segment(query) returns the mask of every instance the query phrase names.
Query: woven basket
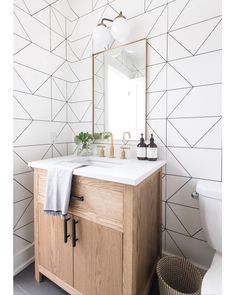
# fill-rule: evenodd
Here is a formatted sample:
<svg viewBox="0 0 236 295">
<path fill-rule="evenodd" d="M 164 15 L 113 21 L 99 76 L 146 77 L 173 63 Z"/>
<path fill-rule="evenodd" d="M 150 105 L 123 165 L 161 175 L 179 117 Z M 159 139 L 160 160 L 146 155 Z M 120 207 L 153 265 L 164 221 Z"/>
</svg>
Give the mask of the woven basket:
<svg viewBox="0 0 236 295">
<path fill-rule="evenodd" d="M 186 259 L 180 257 L 170 256 L 165 256 L 158 261 L 157 266 L 157 272 L 159 284 L 160 295 L 184 295 L 188 294 L 195 295 L 199 295 L 202 293 L 200 292 L 202 281 L 202 277 L 198 269 Z"/>
</svg>

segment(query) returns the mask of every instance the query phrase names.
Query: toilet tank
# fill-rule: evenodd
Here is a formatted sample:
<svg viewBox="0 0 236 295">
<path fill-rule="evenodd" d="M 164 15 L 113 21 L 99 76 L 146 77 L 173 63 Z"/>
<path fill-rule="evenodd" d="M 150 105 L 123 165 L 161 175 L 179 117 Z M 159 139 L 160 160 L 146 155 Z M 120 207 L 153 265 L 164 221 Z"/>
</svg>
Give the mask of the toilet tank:
<svg viewBox="0 0 236 295">
<path fill-rule="evenodd" d="M 202 226 L 208 243 L 215 250 L 220 253 L 222 252 L 222 183 L 213 181 L 199 181 L 196 186 L 196 190 L 199 195 L 199 206 Z"/>
</svg>

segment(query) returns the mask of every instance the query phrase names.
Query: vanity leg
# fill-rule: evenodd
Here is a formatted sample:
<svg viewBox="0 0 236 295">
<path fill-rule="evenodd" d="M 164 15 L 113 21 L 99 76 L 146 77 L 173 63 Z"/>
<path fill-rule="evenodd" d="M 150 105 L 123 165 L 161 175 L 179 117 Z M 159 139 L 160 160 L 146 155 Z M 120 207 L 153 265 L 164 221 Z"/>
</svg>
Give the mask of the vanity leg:
<svg viewBox="0 0 236 295">
<path fill-rule="evenodd" d="M 36 269 L 36 265 L 35 268 L 35 279 L 39 284 L 42 280 L 43 275 L 37 270 Z"/>
<path fill-rule="evenodd" d="M 158 204 L 157 213 L 158 217 L 159 215 L 158 222 L 158 227 L 159 233 L 157 242 L 158 248 L 158 261 L 162 256 L 162 228 L 161 230 L 162 224 L 162 171 L 163 173 L 162 169 L 161 169 L 157 177 L 158 177 L 157 181 L 158 185 L 158 190 L 157 195 L 158 201 L 157 206 Z"/>
<path fill-rule="evenodd" d="M 37 198 L 38 196 L 38 173 L 36 169 L 34 172 L 34 244 L 35 262 L 35 279 L 38 283 L 42 281 L 42 275 L 39 271 L 39 254 L 38 237 L 38 233 L 39 229 L 38 226 L 39 214 L 38 209 L 39 211 Z"/>
</svg>

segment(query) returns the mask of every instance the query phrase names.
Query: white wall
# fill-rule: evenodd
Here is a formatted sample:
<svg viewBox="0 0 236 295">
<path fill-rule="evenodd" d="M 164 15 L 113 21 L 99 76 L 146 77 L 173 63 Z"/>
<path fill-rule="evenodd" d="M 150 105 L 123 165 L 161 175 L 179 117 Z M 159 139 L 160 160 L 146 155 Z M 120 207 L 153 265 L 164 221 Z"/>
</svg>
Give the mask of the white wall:
<svg viewBox="0 0 236 295">
<path fill-rule="evenodd" d="M 184 256 L 201 265 L 208 266 L 213 253 L 207 245 L 201 228 L 197 201 L 193 200 L 190 195 L 198 179 L 204 179 L 221 181 L 221 17 L 221 0 L 176 0 L 172 1 L 160 0 L 98 0 L 94 1 L 70 0 L 49 1 L 15 0 L 15 57 L 16 79 L 14 83 L 15 105 L 15 180 L 16 191 L 14 196 L 15 208 L 15 255 L 33 243 L 32 186 L 32 173 L 26 163 L 30 160 L 66 154 L 75 148 L 70 139 L 79 131 L 91 131 L 92 111 L 91 107 L 92 95 L 92 57 L 93 47 L 91 35 L 93 29 L 102 17 L 114 18 L 121 9 L 133 28 L 130 41 L 146 37 L 148 41 L 148 112 L 147 117 L 148 137 L 152 132 L 161 150 L 162 157 L 167 159 L 167 166 L 163 179 L 163 250 L 175 254 Z M 54 131 L 58 137 L 56 143 L 52 144 L 51 136 Z"/>
</svg>

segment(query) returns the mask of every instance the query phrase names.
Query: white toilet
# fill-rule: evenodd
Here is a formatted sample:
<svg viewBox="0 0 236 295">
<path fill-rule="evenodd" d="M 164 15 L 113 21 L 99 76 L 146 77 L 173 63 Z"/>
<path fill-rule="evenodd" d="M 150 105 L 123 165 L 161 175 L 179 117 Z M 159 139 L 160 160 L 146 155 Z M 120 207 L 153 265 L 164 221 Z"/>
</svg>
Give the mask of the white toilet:
<svg viewBox="0 0 236 295">
<path fill-rule="evenodd" d="M 211 181 L 198 181 L 196 188 L 196 192 L 194 196 L 199 198 L 200 213 L 202 226 L 208 243 L 215 250 L 215 254 L 213 260 L 209 269 L 204 276 L 201 291 L 202 295 L 222 295 L 222 183 Z"/>
</svg>

